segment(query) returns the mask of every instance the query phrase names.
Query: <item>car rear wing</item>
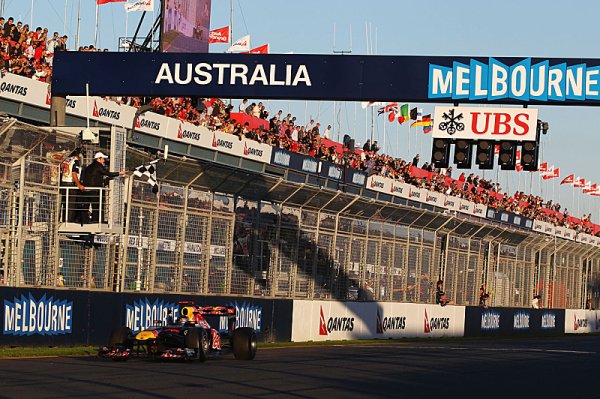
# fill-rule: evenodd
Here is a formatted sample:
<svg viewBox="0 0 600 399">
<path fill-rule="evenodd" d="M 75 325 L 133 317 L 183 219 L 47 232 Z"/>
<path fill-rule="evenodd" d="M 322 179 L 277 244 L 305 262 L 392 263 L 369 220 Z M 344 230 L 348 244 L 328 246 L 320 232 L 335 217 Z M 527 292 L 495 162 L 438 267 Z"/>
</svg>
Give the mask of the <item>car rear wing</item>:
<svg viewBox="0 0 600 399">
<path fill-rule="evenodd" d="M 198 313 L 202 315 L 214 315 L 231 316 L 235 316 L 236 312 L 236 308 L 233 306 L 205 306 L 201 307 L 197 307 Z"/>
</svg>

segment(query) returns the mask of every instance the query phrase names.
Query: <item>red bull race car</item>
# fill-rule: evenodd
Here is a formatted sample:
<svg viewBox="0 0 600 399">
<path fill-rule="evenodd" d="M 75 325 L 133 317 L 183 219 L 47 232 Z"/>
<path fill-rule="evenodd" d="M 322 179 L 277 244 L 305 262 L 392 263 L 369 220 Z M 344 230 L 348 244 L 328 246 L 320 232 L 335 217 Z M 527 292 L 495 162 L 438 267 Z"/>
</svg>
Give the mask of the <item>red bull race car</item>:
<svg viewBox="0 0 600 399">
<path fill-rule="evenodd" d="M 237 360 L 251 360 L 255 358 L 257 347 L 257 340 L 255 331 L 251 328 L 247 327 L 236 328 L 236 309 L 232 306 L 197 306 L 194 302 L 188 301 L 179 302 L 178 320 L 173 320 L 170 316 L 166 323 L 156 321 L 155 325 L 135 334 L 127 327 L 120 327 L 112 331 L 108 345 L 99 349 L 99 356 L 124 361 L 131 357 L 145 357 L 153 359 L 176 359 L 206 361 L 209 357 L 231 352 Z M 219 326 L 219 330 L 210 326 L 209 319 L 214 326 Z"/>
</svg>

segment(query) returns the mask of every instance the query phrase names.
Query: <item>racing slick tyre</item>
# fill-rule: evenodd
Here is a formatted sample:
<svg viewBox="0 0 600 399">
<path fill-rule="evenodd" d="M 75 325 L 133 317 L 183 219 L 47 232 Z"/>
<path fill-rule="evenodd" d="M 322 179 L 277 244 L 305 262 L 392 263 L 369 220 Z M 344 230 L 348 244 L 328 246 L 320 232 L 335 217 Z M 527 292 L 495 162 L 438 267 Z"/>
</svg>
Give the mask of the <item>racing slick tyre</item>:
<svg viewBox="0 0 600 399">
<path fill-rule="evenodd" d="M 257 340 L 255 331 L 249 327 L 242 327 L 234 330 L 231 342 L 233 352 L 235 359 L 240 360 L 251 360 L 255 358 L 257 347 Z"/>
<path fill-rule="evenodd" d="M 112 330 L 111 334 L 109 338 L 109 347 L 118 348 L 116 349 L 122 352 L 128 349 L 132 349 L 133 346 L 132 341 L 133 335 L 130 329 L 126 327 L 120 327 Z M 112 361 L 126 361 L 128 357 L 124 356 L 125 357 L 113 357 Z"/>
<path fill-rule="evenodd" d="M 201 329 L 197 328 L 190 329 L 185 337 L 184 343 L 186 348 L 194 349 L 195 355 L 195 360 L 202 362 L 207 361 L 210 349 L 210 342 L 209 337 L 206 330 Z"/>
<path fill-rule="evenodd" d="M 132 334 L 130 329 L 126 327 L 120 327 L 112 330 L 110 337 L 108 342 L 109 346 L 123 346 L 127 347 L 131 346 L 131 342 Z"/>
</svg>

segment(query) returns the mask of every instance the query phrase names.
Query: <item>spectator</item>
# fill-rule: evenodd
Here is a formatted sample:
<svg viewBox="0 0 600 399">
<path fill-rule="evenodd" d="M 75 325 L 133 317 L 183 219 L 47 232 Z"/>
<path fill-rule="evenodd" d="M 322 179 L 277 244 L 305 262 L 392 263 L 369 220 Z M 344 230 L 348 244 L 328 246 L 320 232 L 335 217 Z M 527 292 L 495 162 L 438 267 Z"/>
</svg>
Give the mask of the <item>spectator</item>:
<svg viewBox="0 0 600 399">
<path fill-rule="evenodd" d="M 372 144 L 370 150 L 371 152 L 376 153 L 380 150 L 379 145 L 378 147 L 378 142 L 376 139 Z"/>
<path fill-rule="evenodd" d="M 443 307 L 449 304 L 453 303 L 447 299 L 446 294 L 443 288 L 443 280 L 438 280 L 436 286 L 436 304 L 438 304 Z"/>
<path fill-rule="evenodd" d="M 540 299 L 541 301 L 541 297 L 538 293 L 537 295 L 534 291 L 534 295 L 531 302 L 531 307 L 534 309 L 539 309 L 541 308 Z"/>
<path fill-rule="evenodd" d="M 256 105 L 257 104 L 253 102 L 253 103 L 246 107 L 245 112 L 248 115 L 252 115 L 253 110 Z"/>
<path fill-rule="evenodd" d="M 330 134 L 332 129 L 331 125 L 328 125 L 324 132 L 323 138 L 328 139 L 330 138 Z M 345 141 L 344 145 L 347 147 L 349 147 L 348 146 Z M 344 136 L 348 136 L 348 140 L 351 138 L 347 135 Z"/>
<path fill-rule="evenodd" d="M 418 167 L 418 164 L 420 159 L 420 155 L 419 154 L 415 154 L 417 155 L 413 158 L 412 164 L 414 167 Z"/>
<path fill-rule="evenodd" d="M 368 140 L 366 141 L 363 147 L 363 151 L 368 152 L 371 150 L 371 144 L 370 139 L 366 139 Z"/>
<path fill-rule="evenodd" d="M 248 101 L 247 99 L 243 99 L 242 103 L 239 106 L 239 112 L 242 113 L 246 113 L 246 109 L 248 106 Z"/>
<path fill-rule="evenodd" d="M 479 306 L 483 308 L 487 308 L 488 307 L 486 302 L 489 297 L 489 295 L 486 291 L 486 287 L 484 282 L 480 287 L 479 294 Z"/>
</svg>

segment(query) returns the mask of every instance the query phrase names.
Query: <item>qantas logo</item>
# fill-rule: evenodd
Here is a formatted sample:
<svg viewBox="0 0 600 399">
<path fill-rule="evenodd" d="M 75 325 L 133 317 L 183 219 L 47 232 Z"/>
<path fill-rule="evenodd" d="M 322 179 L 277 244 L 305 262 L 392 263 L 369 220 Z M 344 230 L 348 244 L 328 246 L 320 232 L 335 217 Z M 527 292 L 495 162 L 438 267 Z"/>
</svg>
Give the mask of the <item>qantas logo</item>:
<svg viewBox="0 0 600 399">
<path fill-rule="evenodd" d="M 244 145 L 244 155 L 248 156 L 249 155 L 258 157 L 262 157 L 263 151 L 263 150 L 257 148 L 249 147 L 248 148 L 247 141 Z"/>
<path fill-rule="evenodd" d="M 216 138 L 216 134 L 213 135 L 212 147 L 217 148 L 221 147 L 223 148 L 232 149 L 233 147 L 233 142 L 228 140 L 218 139 Z"/>
<path fill-rule="evenodd" d="M 27 94 L 28 88 L 26 87 L 13 84 L 5 82 L 4 82 L 0 84 L 0 92 L 5 93 L 6 93 L 16 94 L 26 98 Z"/>
<path fill-rule="evenodd" d="M 406 317 L 383 317 L 382 319 L 379 309 L 377 311 L 377 317 L 376 334 L 382 334 L 389 330 L 404 330 L 406 325 Z"/>
<path fill-rule="evenodd" d="M 115 120 L 119 120 L 120 118 L 120 112 L 115 111 L 107 109 L 102 107 L 98 108 L 96 101 L 94 101 L 93 114 L 93 116 L 97 118 L 102 117 L 104 117 Z"/>
<path fill-rule="evenodd" d="M 424 333 L 431 333 L 432 330 L 449 330 L 450 320 L 448 317 L 433 317 L 429 319 L 426 308 L 425 310 L 424 329 Z"/>
<path fill-rule="evenodd" d="M 349 332 L 353 331 L 354 327 L 354 317 L 330 317 L 325 323 L 325 319 L 322 307 L 321 305 L 320 312 L 319 335 L 323 335 L 326 336 L 333 332 Z"/>
<path fill-rule="evenodd" d="M 379 188 L 383 189 L 384 187 L 384 183 L 382 182 L 377 181 L 374 179 L 372 179 L 371 184 L 371 188 Z"/>
<path fill-rule="evenodd" d="M 574 314 L 574 330 L 578 330 L 580 328 L 587 328 L 588 326 L 588 320 L 584 318 L 585 319 L 578 319 L 576 314 L 575 316 Z"/>
<path fill-rule="evenodd" d="M 194 140 L 199 141 L 201 137 L 201 133 L 183 129 L 181 122 L 179 125 L 177 136 L 180 139 L 190 139 Z"/>
<path fill-rule="evenodd" d="M 320 320 L 319 331 L 319 335 L 322 335 L 327 336 L 328 334 L 327 327 L 326 325 L 323 310 L 321 305 L 320 310 Z"/>
<path fill-rule="evenodd" d="M 160 130 L 160 122 L 156 122 L 152 121 L 142 118 L 136 118 L 136 120 L 135 125 L 136 129 L 146 128 L 158 131 Z"/>
</svg>

